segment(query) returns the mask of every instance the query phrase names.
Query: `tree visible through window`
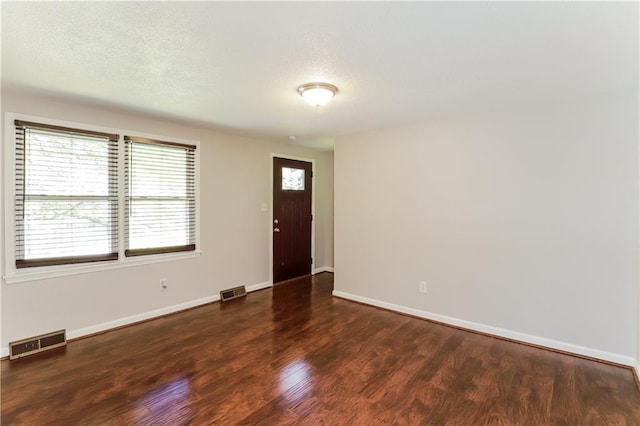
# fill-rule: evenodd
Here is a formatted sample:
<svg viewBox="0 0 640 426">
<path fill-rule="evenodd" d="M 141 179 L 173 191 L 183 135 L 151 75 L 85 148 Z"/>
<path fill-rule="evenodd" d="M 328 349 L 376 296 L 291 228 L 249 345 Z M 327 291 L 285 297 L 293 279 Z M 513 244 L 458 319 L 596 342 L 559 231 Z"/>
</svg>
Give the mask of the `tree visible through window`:
<svg viewBox="0 0 640 426">
<path fill-rule="evenodd" d="M 16 121 L 16 209 L 15 213 L 16 245 L 16 268 L 117 259 L 117 147 L 118 135 L 81 130 L 20 121 Z"/>
<path fill-rule="evenodd" d="M 195 250 L 195 146 L 125 136 L 126 147 L 125 154 L 125 204 L 126 218 L 125 225 L 126 245 L 125 256 L 131 256 L 160 253 Z"/>
<path fill-rule="evenodd" d="M 126 256 L 134 256 L 195 250 L 196 236 L 196 146 L 129 136 L 124 136 L 124 146 L 119 146 L 120 135 L 19 120 L 15 120 L 15 209 L 14 213 L 15 269 L 21 268 L 114 260 L 118 259 L 121 252 Z M 124 228 L 124 245 L 119 247 L 118 234 Z M 124 153 L 124 158 L 118 159 L 118 152 Z"/>
<path fill-rule="evenodd" d="M 282 167 L 281 171 L 282 179 L 282 190 L 287 190 L 304 191 L 305 187 L 305 172 L 303 169 L 299 169 L 286 167 Z"/>
</svg>

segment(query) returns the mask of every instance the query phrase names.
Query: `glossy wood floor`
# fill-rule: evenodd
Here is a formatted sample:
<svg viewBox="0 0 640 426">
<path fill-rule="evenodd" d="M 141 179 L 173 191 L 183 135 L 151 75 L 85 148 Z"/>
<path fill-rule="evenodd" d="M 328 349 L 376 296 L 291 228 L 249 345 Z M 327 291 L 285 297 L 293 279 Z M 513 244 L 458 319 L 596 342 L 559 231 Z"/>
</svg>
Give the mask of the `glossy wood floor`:
<svg viewBox="0 0 640 426">
<path fill-rule="evenodd" d="M 410 425 L 427 424 L 476 425 L 493 424 L 516 425 L 640 425 L 640 395 L 630 370 L 475 334 L 331 297 L 334 277 L 326 273 L 248 295 L 246 299 L 214 304 L 68 344 L 66 349 L 21 360 L 2 362 L 1 425 L 170 425 L 245 424 Z"/>
</svg>

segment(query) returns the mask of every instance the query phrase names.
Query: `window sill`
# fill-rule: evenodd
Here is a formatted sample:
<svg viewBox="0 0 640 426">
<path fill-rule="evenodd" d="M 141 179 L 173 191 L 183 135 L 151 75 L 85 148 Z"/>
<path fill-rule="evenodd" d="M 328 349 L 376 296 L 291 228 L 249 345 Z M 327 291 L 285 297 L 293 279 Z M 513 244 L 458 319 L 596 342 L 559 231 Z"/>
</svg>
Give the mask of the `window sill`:
<svg viewBox="0 0 640 426">
<path fill-rule="evenodd" d="M 76 265 L 66 265 L 62 266 L 33 268 L 35 270 L 24 270 L 14 271 L 3 277 L 4 281 L 8 284 L 12 284 L 32 281 L 43 280 L 60 277 L 85 274 L 151 264 L 191 259 L 200 257 L 201 251 L 188 252 L 169 254 L 153 255 L 131 258 L 127 258 L 110 262 L 102 262 L 99 264 L 84 265 L 80 266 Z"/>
</svg>

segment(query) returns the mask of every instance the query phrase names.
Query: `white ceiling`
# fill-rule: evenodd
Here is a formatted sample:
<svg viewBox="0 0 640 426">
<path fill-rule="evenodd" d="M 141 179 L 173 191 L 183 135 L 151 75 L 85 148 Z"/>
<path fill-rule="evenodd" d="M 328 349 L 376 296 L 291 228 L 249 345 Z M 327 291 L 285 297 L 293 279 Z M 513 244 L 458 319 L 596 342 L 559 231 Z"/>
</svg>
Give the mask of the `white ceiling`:
<svg viewBox="0 0 640 426">
<path fill-rule="evenodd" d="M 638 87 L 638 3 L 514 2 L 378 2 L 324 3 L 110 2 L 2 2 L 2 86 L 17 87 L 120 108 L 272 140 L 288 141 L 288 135 L 297 135 L 297 143 L 330 149 L 336 136 L 440 117 L 509 108 L 517 104 L 580 96 L 589 93 Z M 331 103 L 320 109 L 305 104 L 295 90 L 301 83 L 323 81 L 338 85 L 340 92 Z"/>
</svg>

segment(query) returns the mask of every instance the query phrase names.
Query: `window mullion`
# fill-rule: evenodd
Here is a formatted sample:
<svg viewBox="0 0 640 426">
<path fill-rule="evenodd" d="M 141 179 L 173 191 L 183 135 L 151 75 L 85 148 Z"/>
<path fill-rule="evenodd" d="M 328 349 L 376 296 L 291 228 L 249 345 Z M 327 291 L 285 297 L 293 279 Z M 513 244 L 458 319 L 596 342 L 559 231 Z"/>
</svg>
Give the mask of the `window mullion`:
<svg viewBox="0 0 640 426">
<path fill-rule="evenodd" d="M 120 137 L 118 144 L 118 167 L 117 171 L 118 181 L 117 189 L 118 211 L 117 219 L 118 221 L 118 248 L 119 258 L 122 262 L 125 258 L 125 249 L 127 244 L 126 229 L 126 224 L 128 223 L 128 219 L 126 216 L 127 209 L 125 208 L 126 196 L 126 186 L 125 184 L 126 174 L 125 170 L 127 158 L 126 149 L 127 149 L 124 138 Z"/>
<path fill-rule="evenodd" d="M 66 265 L 113 260 L 108 268 L 124 263 L 127 256 L 184 252 L 196 250 L 196 144 L 141 138 L 122 137 L 104 128 L 84 130 L 73 123 L 58 122 L 54 124 L 38 123 L 34 120 L 20 120 L 23 116 L 10 114 L 15 138 L 9 149 L 13 179 L 8 185 L 15 191 L 6 226 L 11 236 L 7 260 L 11 264 L 9 275 L 29 276 L 78 269 L 62 267 Z M 133 237 L 139 240 L 137 248 L 128 247 Z M 28 267 L 45 267 L 39 270 L 18 271 Z M 130 158 L 132 144 L 139 150 Z M 154 256 L 137 262 L 156 261 Z M 135 221 L 137 233 L 131 229 Z"/>
</svg>

